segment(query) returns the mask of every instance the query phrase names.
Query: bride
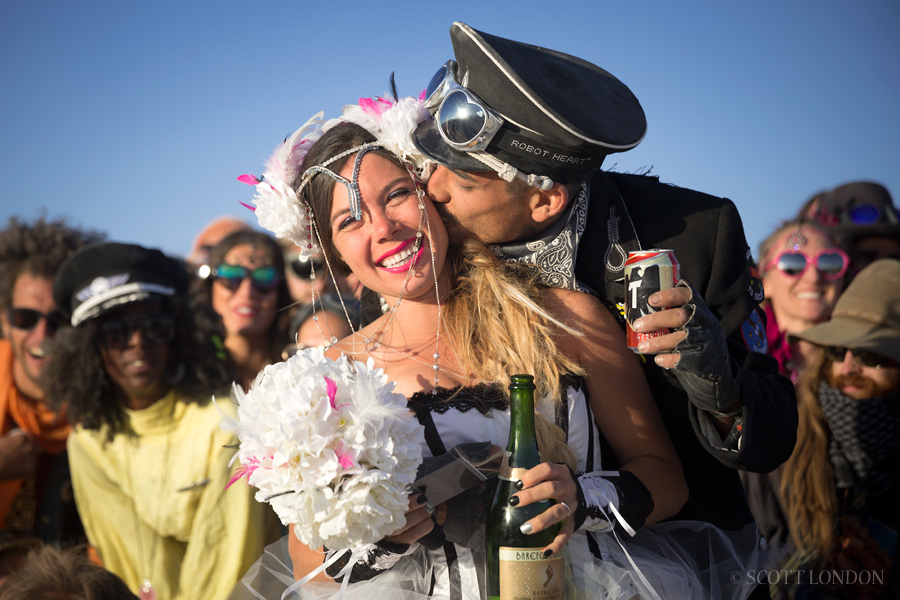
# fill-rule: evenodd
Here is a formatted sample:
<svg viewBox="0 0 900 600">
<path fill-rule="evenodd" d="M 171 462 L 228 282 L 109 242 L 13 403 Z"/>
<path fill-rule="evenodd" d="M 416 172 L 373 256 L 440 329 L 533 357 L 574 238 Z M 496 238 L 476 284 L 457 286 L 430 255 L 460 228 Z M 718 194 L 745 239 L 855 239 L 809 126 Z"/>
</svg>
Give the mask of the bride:
<svg viewBox="0 0 900 600">
<path fill-rule="evenodd" d="M 506 445 L 509 423 L 508 377 L 514 373 L 535 373 L 539 442 L 545 462 L 521 475 L 519 506 L 551 498 L 557 502 L 528 523 L 534 533 L 562 521 L 561 533 L 543 550 L 545 557 L 567 552 L 573 585 L 582 597 L 700 597 L 713 586 L 683 557 L 661 566 L 660 541 L 624 549 L 617 534 L 674 516 L 686 499 L 687 489 L 679 462 L 656 409 L 636 356 L 626 348 L 623 332 L 605 308 L 591 295 L 538 285 L 534 266 L 501 263 L 486 247 L 472 240 L 452 240 L 421 186 L 429 165 L 383 122 L 415 124 L 421 108 L 413 98 L 392 102 L 379 99 L 375 107 L 364 103 L 321 127 L 305 126 L 286 141 L 257 188 L 256 211 L 262 225 L 312 251 L 322 250 L 330 277 L 353 273 L 367 289 L 379 295 L 384 314 L 326 351 L 334 359 L 342 355 L 383 368 L 425 428 L 425 456 L 438 456 L 461 444 L 476 442 L 495 447 Z M 430 514 L 421 494 L 411 494 L 405 523 L 361 556 L 351 572 L 351 596 L 481 598 L 483 594 L 483 518 L 488 500 L 475 493 L 464 494 Z M 326 549 L 307 547 L 289 533 L 290 565 L 297 580 L 319 571 L 300 593 L 333 589 L 327 585 L 344 566 L 340 561 L 321 572 Z M 605 443 L 621 465 L 619 472 L 601 472 L 601 448 Z M 245 577 L 246 586 L 259 588 L 268 571 L 261 569 Z M 439 527 L 446 540 L 440 545 L 419 543 Z M 319 324 L 326 338 L 330 337 L 328 320 Z"/>
</svg>

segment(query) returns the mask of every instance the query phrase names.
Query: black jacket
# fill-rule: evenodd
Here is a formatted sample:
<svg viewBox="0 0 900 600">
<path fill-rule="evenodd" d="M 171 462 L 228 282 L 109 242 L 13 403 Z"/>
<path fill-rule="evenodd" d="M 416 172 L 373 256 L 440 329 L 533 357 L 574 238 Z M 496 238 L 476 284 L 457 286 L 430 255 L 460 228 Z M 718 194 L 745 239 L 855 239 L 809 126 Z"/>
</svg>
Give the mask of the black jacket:
<svg viewBox="0 0 900 600">
<path fill-rule="evenodd" d="M 707 521 L 727 529 L 737 529 L 752 520 L 736 469 L 764 472 L 774 470 L 790 456 L 795 443 L 798 418 L 795 393 L 790 380 L 778 374 L 777 361 L 765 353 L 764 315 L 758 304 L 762 292 L 736 207 L 729 200 L 661 183 L 654 177 L 599 172 L 592 178 L 586 229 L 580 242 L 576 262 L 576 277 L 595 290 L 610 308 L 625 299 L 622 273 L 606 270 L 610 208 L 617 207 L 619 242 L 626 251 L 656 248 L 674 249 L 684 279 L 698 291 L 723 327 L 742 400 L 740 443 L 734 451 L 714 448 L 699 431 L 697 410 L 673 374 L 655 365 L 651 356 L 644 363 L 645 374 L 668 431 L 683 464 L 690 494 L 687 504 L 675 518 Z M 754 311 L 762 321 L 762 332 L 752 327 Z"/>
</svg>

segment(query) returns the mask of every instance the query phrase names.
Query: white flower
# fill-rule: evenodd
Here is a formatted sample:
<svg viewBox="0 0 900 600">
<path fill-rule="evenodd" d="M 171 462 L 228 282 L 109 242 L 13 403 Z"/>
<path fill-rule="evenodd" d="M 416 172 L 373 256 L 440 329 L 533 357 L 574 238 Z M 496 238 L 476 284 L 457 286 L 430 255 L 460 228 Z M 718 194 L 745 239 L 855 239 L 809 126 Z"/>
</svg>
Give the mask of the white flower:
<svg viewBox="0 0 900 600">
<path fill-rule="evenodd" d="M 266 162 L 266 166 L 262 179 L 245 175 L 241 177 L 256 183 L 256 193 L 253 199 L 255 206 L 254 211 L 260 226 L 272 232 L 276 237 L 290 241 L 297 245 L 302 256 L 309 256 L 316 253 L 318 249 L 315 236 L 310 228 L 311 224 L 306 207 L 299 200 L 291 185 L 302 167 L 302 163 L 309 149 L 324 131 L 323 112 L 318 112 L 278 146 Z"/>
<path fill-rule="evenodd" d="M 407 486 L 413 482 L 422 457 L 424 430 L 409 410 L 405 396 L 395 393 L 383 370 L 342 357 L 336 361 L 325 357 L 320 349 L 306 349 L 282 363 L 265 367 L 246 394 L 236 385 L 233 392 L 237 405 L 237 420 L 227 419 L 223 427 L 237 431 L 240 442 L 237 457 L 241 464 L 231 482 L 246 476 L 251 486 L 257 487 L 256 500 L 270 503 L 283 524 L 293 524 L 297 538 L 312 548 L 342 549 L 376 542 L 402 526 L 408 502 Z"/>
</svg>

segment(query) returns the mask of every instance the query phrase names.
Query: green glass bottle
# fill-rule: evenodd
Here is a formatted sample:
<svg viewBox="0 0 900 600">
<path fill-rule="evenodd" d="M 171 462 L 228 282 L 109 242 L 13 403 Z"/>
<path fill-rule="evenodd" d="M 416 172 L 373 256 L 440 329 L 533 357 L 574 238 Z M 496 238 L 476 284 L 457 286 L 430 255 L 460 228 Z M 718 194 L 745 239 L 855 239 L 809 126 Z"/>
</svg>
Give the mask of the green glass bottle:
<svg viewBox="0 0 900 600">
<path fill-rule="evenodd" d="M 535 431 L 534 390 L 533 375 L 512 375 L 510 386 L 510 428 L 509 439 L 487 523 L 486 536 L 486 578 L 488 600 L 562 600 L 565 596 L 564 560 L 562 555 L 542 558 L 543 549 L 552 542 L 562 526 L 558 524 L 528 536 L 519 530 L 522 524 L 546 510 L 554 502 L 543 501 L 520 507 L 509 506 L 509 498 L 518 491 L 514 485 L 524 472 L 541 462 Z"/>
</svg>

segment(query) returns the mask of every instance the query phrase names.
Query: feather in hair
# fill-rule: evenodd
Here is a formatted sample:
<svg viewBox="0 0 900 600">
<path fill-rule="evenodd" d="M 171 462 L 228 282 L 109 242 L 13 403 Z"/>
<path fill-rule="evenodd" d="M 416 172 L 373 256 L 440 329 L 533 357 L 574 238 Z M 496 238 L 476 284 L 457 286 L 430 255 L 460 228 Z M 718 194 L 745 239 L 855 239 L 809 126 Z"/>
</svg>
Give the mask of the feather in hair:
<svg viewBox="0 0 900 600">
<path fill-rule="evenodd" d="M 311 117 L 308 121 L 289 136 L 276 149 L 267 161 L 264 175 L 266 179 L 278 178 L 290 186 L 302 166 L 302 162 L 311 146 L 322 134 L 325 123 L 323 119 L 324 111 L 320 111 Z"/>
</svg>

